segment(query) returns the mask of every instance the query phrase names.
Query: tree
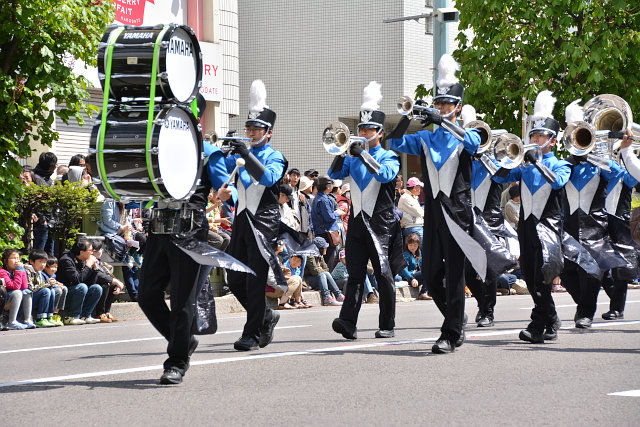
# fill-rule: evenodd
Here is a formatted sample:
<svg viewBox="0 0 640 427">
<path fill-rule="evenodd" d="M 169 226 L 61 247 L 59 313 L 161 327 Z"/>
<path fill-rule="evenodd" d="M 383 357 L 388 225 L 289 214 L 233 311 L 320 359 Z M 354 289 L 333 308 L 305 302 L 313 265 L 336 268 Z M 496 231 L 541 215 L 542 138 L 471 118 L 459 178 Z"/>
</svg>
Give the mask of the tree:
<svg viewBox="0 0 640 427">
<path fill-rule="evenodd" d="M 60 252 L 72 245 L 78 232 L 82 215 L 87 214 L 99 195 L 98 190 L 88 188 L 78 183 L 71 183 L 67 181 L 63 184 L 58 184 L 51 186 L 33 184 L 25 187 L 18 198 L 15 209 L 18 214 L 18 221 L 25 231 L 23 238 L 24 247 L 30 252 L 32 245 L 31 233 L 32 229 L 32 215 L 39 212 L 52 212 L 54 220 L 49 225 L 52 236 L 60 241 Z"/>
<path fill-rule="evenodd" d="M 81 112 L 89 113 L 94 107 L 82 102 L 90 96 L 86 90 L 90 84 L 84 77 L 74 75 L 72 68 L 74 58 L 95 66 L 98 43 L 105 29 L 113 20 L 113 9 L 110 0 L 3 0 L 0 5 L 0 195 L 0 248 L 17 243 L 9 239 L 11 235 L 20 235 L 21 231 L 16 222 L 15 202 L 21 190 L 19 178 L 20 168 L 16 156 L 25 157 L 30 155 L 29 141 L 37 141 L 49 146 L 59 137 L 52 127 L 54 117 L 48 104 L 52 100 L 64 106 L 55 113 L 66 123 L 73 118 L 83 125 Z"/>
<path fill-rule="evenodd" d="M 460 12 L 459 30 L 471 30 L 474 35 L 471 39 L 462 31 L 457 35 L 460 48 L 453 53 L 461 64 L 461 79 L 466 86 L 465 102 L 474 106 L 478 112 L 486 114 L 485 121 L 492 127 L 506 129 L 520 135 L 522 98 L 533 101 L 541 90 L 550 89 L 558 100 L 554 110 L 554 117 L 563 123 L 565 106 L 580 97 L 583 104 L 593 96 L 604 93 L 616 94 L 625 99 L 640 117 L 640 2 L 619 0 L 456 0 L 456 6 Z"/>
</svg>

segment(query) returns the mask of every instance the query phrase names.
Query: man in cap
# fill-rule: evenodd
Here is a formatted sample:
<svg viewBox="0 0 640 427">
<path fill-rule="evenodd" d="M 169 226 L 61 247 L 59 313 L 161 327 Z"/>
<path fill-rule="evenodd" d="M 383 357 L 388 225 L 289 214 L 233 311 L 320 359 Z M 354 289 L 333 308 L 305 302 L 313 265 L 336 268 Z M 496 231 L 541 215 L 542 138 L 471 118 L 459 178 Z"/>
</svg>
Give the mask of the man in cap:
<svg viewBox="0 0 640 427">
<path fill-rule="evenodd" d="M 278 200 L 280 196 L 279 185 L 285 173 L 287 163 L 283 155 L 269 146 L 277 113 L 266 106 L 266 89 L 259 79 L 252 83 L 250 91 L 249 115 L 245 123 L 247 136 L 251 139 L 250 147 L 239 141 L 231 141 L 233 150 L 226 160 L 228 172 L 236 168 L 236 159 L 241 156 L 245 163 L 244 167 L 240 168 L 235 180 L 238 191 L 238 200 L 229 253 L 252 268 L 256 272 L 256 277 L 231 271 L 228 276 L 228 286 L 247 312 L 247 319 L 241 337 L 234 344 L 234 348 L 239 351 L 247 351 L 265 347 L 272 341 L 274 329 L 280 317 L 278 312 L 266 306 L 265 288 L 270 267 L 279 285 L 286 290 L 286 282 L 274 251 L 277 245 L 280 217 Z"/>
<path fill-rule="evenodd" d="M 381 147 L 380 143 L 384 128 L 385 114 L 378 109 L 382 96 L 379 83 L 372 82 L 365 88 L 358 127 L 359 136 L 366 139 L 365 143 L 352 143 L 349 148 L 350 156 L 340 155 L 336 156 L 329 170 L 330 177 L 334 179 L 349 179 L 352 205 L 346 242 L 346 259 L 349 276 L 345 291 L 346 295 L 339 317 L 334 320 L 332 326 L 334 331 L 349 339 L 357 339 L 357 321 L 363 298 L 363 293 L 368 261 L 372 262 L 380 296 L 379 303 L 380 313 L 376 338 L 388 338 L 394 336 L 395 318 L 395 288 L 394 277 L 406 265 L 402 252 L 402 240 L 400 227 L 394 213 L 395 182 L 400 168 L 400 162 L 396 154 Z"/>
<path fill-rule="evenodd" d="M 311 219 L 311 208 L 313 199 L 313 195 L 311 194 L 313 182 L 310 178 L 304 176 L 300 178 L 298 197 L 300 202 L 298 213 L 301 225 L 300 231 L 305 234 L 309 235 L 313 233 L 313 225 Z"/>
<path fill-rule="evenodd" d="M 498 272 L 492 270 L 496 265 L 501 272 L 505 265 L 513 262 L 505 250 L 494 253 L 493 248 L 502 248 L 488 230 L 475 230 L 480 226 L 475 222 L 471 202 L 470 182 L 472 161 L 480 142 L 479 132 L 474 129 L 464 129 L 455 122 L 461 110 L 464 88 L 459 82 L 454 72 L 460 67 L 450 55 L 443 55 L 438 65 L 437 95 L 433 98 L 437 111 L 428 109 L 423 119 L 426 124 L 436 124 L 441 127 L 434 131 L 424 130 L 412 135 L 404 135 L 410 124 L 410 119 L 404 116 L 390 136 L 390 147 L 394 150 L 420 156 L 426 191 L 424 232 L 423 251 L 422 271 L 430 293 L 444 317 L 440 336 L 432 348 L 432 352 L 438 354 L 452 352 L 464 342 L 465 264 L 466 257 L 482 276 L 497 276 Z"/>
</svg>

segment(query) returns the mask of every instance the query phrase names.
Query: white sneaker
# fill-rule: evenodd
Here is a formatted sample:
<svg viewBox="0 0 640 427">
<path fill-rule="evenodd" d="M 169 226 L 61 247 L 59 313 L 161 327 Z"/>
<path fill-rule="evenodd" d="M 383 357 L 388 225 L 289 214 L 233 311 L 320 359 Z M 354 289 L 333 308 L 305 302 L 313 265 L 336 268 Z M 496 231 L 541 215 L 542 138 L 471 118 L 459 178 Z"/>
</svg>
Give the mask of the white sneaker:
<svg viewBox="0 0 640 427">
<path fill-rule="evenodd" d="M 101 321 L 98 319 L 92 318 L 90 315 L 89 317 L 85 317 L 81 318 L 86 324 L 93 324 L 98 323 Z"/>
<path fill-rule="evenodd" d="M 68 318 L 65 318 L 64 323 L 66 325 L 81 325 L 85 324 L 85 321 L 79 318 L 70 317 L 66 317 Z"/>
</svg>

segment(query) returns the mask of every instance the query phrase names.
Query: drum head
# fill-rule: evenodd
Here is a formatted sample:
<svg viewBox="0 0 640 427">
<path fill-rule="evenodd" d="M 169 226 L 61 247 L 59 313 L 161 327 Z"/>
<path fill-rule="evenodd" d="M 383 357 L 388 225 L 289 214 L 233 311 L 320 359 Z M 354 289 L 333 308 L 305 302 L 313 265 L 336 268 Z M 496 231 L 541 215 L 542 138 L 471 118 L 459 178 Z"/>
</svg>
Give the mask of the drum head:
<svg viewBox="0 0 640 427">
<path fill-rule="evenodd" d="M 194 92 L 194 88 L 198 86 L 197 76 L 200 65 L 199 59 L 190 34 L 181 28 L 177 28 L 172 32 L 166 52 L 166 69 L 168 77 L 168 81 L 171 91 L 176 99 L 180 102 L 187 102 Z"/>
<path fill-rule="evenodd" d="M 175 199 L 182 199 L 189 196 L 198 178 L 198 170 L 200 158 L 200 152 L 198 148 L 197 129 L 187 112 L 180 108 L 174 107 L 166 114 L 158 139 L 158 165 L 163 183 L 168 193 Z"/>
</svg>

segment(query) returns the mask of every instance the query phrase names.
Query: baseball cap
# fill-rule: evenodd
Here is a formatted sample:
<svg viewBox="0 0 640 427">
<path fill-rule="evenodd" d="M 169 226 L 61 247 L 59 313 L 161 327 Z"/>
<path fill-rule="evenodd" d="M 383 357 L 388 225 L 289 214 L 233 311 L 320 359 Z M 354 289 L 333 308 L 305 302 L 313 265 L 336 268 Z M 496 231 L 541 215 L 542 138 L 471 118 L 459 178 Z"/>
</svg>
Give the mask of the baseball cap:
<svg viewBox="0 0 640 427">
<path fill-rule="evenodd" d="M 424 184 L 416 177 L 411 177 L 407 182 L 407 187 L 410 188 L 411 188 L 417 185 L 423 187 L 424 187 Z"/>
</svg>

